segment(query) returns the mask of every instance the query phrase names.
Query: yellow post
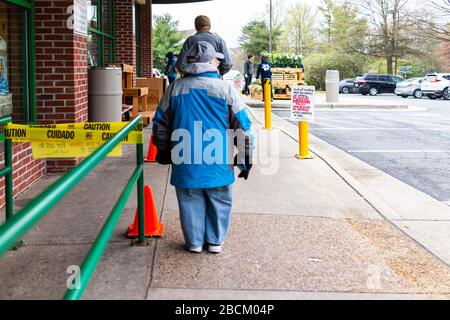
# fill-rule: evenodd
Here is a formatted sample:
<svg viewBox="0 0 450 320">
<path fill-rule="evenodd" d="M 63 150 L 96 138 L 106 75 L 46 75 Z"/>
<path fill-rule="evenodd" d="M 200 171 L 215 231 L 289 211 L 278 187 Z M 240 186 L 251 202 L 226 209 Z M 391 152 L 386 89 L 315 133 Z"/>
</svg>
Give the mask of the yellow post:
<svg viewBox="0 0 450 320">
<path fill-rule="evenodd" d="M 270 80 L 266 80 L 265 84 L 264 85 L 264 96 L 265 116 L 265 129 L 267 130 L 271 130 L 272 128 L 272 121 L 271 104 L 271 100 L 272 96 L 271 91 Z"/>
<path fill-rule="evenodd" d="M 299 153 L 296 158 L 303 159 L 310 159 L 312 158 L 309 153 L 309 130 L 308 128 L 309 126 L 307 121 L 299 121 L 298 127 L 299 129 Z"/>
</svg>

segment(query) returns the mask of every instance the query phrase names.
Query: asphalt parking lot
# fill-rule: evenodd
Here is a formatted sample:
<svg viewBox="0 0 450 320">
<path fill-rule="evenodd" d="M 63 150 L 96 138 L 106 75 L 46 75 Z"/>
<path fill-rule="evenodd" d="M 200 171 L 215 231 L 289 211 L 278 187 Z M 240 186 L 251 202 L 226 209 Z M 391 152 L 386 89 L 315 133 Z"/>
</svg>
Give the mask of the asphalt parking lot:
<svg viewBox="0 0 450 320">
<path fill-rule="evenodd" d="M 316 111 L 316 121 L 310 125 L 310 132 L 316 136 L 383 171 L 424 192 L 438 200 L 450 204 L 450 102 L 442 100 L 416 99 L 411 98 L 405 99 L 392 95 L 381 95 L 376 97 L 353 95 L 354 99 L 386 100 L 408 102 L 410 106 L 416 107 L 413 111 L 389 110 L 374 111 L 338 110 L 334 111 L 320 110 Z M 273 112 L 289 120 L 289 110 L 276 110 Z"/>
</svg>

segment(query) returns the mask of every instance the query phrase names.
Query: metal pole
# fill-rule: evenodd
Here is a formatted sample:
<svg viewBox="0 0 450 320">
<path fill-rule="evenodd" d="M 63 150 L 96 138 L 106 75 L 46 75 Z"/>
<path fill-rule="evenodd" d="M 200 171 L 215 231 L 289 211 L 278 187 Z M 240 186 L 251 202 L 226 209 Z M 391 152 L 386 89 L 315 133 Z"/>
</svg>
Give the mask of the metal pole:
<svg viewBox="0 0 450 320">
<path fill-rule="evenodd" d="M 12 145 L 12 141 L 8 139 L 4 142 L 5 148 L 5 168 L 11 168 L 5 176 L 5 199 L 6 205 L 5 203 L 6 209 L 5 207 L 6 215 L 6 220 L 12 219 L 13 215 L 13 164 Z"/>
<path fill-rule="evenodd" d="M 271 89 L 271 85 L 270 80 L 266 80 L 264 86 L 263 91 L 264 89 L 264 96 L 265 116 L 265 129 L 267 130 L 271 130 L 272 128 L 272 123 L 271 102 L 272 94 Z"/>
<path fill-rule="evenodd" d="M 139 239 L 139 243 L 142 244 L 145 242 L 145 233 L 144 200 L 144 173 L 142 172 L 138 180 L 137 185 L 137 191 L 138 213 L 138 221 Z M 143 144 L 137 144 L 137 166 L 143 166 L 144 164 Z"/>
<path fill-rule="evenodd" d="M 270 0 L 270 23 L 269 40 L 269 52 L 272 53 L 272 41 L 273 17 L 273 13 L 272 0 Z"/>
<path fill-rule="evenodd" d="M 299 153 L 296 157 L 301 160 L 308 159 L 312 159 L 312 158 L 309 153 L 309 125 L 308 121 L 299 121 L 298 125 L 299 135 Z"/>
</svg>

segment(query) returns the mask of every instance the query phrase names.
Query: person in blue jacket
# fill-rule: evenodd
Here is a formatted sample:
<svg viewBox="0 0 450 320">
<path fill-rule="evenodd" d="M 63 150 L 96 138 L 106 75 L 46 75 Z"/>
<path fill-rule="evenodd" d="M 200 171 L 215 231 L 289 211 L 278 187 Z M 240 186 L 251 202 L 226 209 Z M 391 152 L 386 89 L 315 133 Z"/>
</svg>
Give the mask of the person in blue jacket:
<svg viewBox="0 0 450 320">
<path fill-rule="evenodd" d="M 232 187 L 235 181 L 234 166 L 237 165 L 241 170 L 239 177 L 247 180 L 252 166 L 251 157 L 253 146 L 251 128 L 252 124 L 249 118 L 247 107 L 233 85 L 221 79 L 218 70 L 223 54 L 217 52 L 209 42 L 199 41 L 192 46 L 187 53 L 190 62 L 185 68 L 185 77 L 177 80 L 168 88 L 157 109 L 153 124 L 153 142 L 158 149 L 156 161 L 161 164 L 172 164 L 171 183 L 175 187 L 180 211 L 180 217 L 182 229 L 188 250 L 197 253 L 202 252 L 204 246 L 208 244 L 208 252 L 220 253 L 229 230 L 232 206 Z M 233 156 L 237 145 L 237 157 Z"/>
<path fill-rule="evenodd" d="M 261 76 L 263 92 L 263 102 L 265 98 L 264 86 L 266 81 L 268 80 L 270 81 L 271 89 L 271 99 L 273 102 L 272 81 L 272 70 L 271 72 L 272 67 L 272 63 L 269 61 L 267 56 L 262 56 L 261 58 L 261 62 L 258 67 L 256 76 L 257 80 Z"/>
</svg>

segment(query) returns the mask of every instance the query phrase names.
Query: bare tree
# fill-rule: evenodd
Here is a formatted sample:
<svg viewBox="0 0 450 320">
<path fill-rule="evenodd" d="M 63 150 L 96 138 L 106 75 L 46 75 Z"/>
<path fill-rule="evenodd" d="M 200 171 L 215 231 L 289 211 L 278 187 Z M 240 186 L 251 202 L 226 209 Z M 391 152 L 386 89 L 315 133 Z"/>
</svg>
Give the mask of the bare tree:
<svg viewBox="0 0 450 320">
<path fill-rule="evenodd" d="M 386 59 L 388 73 L 393 74 L 397 72 L 398 64 L 398 59 L 407 53 L 410 49 L 408 46 L 409 42 L 406 31 L 409 21 L 407 18 L 406 10 L 409 0 L 363 0 L 358 1 L 364 12 L 368 17 L 368 22 L 372 25 L 369 43 L 365 53 L 377 57 Z"/>
<path fill-rule="evenodd" d="M 434 0 L 421 5 L 420 7 L 411 14 L 411 18 L 415 23 L 416 31 L 424 38 L 429 38 L 444 42 L 450 42 L 450 0 Z"/>
<path fill-rule="evenodd" d="M 450 0 L 435 0 L 430 2 L 431 6 L 440 11 L 444 14 L 448 15 L 450 18 Z"/>
</svg>

